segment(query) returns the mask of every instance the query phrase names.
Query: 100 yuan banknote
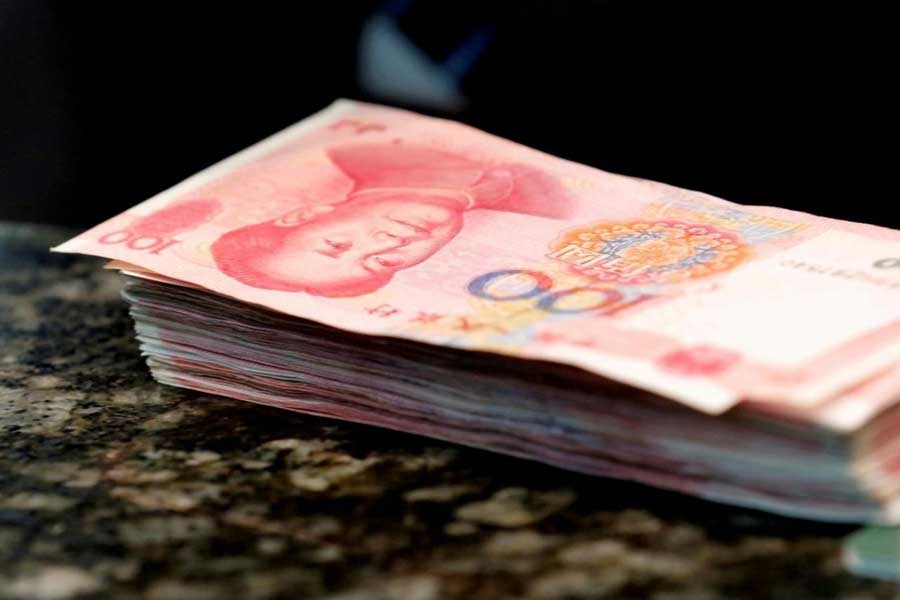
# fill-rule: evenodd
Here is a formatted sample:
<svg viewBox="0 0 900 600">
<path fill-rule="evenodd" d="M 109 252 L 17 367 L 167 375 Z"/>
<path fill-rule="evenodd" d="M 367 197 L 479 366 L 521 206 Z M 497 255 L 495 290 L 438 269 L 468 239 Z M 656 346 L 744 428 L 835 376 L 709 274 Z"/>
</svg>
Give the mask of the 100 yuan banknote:
<svg viewBox="0 0 900 600">
<path fill-rule="evenodd" d="M 55 249 L 115 259 L 134 271 L 188 283 L 272 309 L 352 331 L 566 363 L 670 397 L 707 412 L 720 412 L 745 399 L 802 408 L 812 407 L 885 372 L 900 362 L 900 232 L 769 207 L 748 207 L 658 183 L 615 175 L 551 156 L 454 122 L 374 105 L 340 101 L 321 112 L 208 169 Z"/>
</svg>

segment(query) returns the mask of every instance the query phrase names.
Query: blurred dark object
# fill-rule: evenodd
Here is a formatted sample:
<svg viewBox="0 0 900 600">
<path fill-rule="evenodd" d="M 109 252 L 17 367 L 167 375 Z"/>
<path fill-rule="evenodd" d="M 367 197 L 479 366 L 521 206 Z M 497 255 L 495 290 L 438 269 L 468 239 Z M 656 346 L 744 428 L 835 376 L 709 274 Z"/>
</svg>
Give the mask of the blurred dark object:
<svg viewBox="0 0 900 600">
<path fill-rule="evenodd" d="M 886 198 L 893 170 L 883 149 L 893 119 L 886 15 L 850 6 L 618 1 L 430 2 L 411 0 L 385 2 L 297 3 L 262 6 L 188 3 L 72 3 L 25 0 L 0 3 L 0 70 L 7 84 L 0 100 L 0 218 L 88 226 L 123 210 L 224 157 L 322 107 L 338 96 L 403 105 L 456 119 L 558 155 L 612 171 L 664 181 L 748 204 L 772 204 L 843 218 L 900 227 L 900 217 Z"/>
</svg>

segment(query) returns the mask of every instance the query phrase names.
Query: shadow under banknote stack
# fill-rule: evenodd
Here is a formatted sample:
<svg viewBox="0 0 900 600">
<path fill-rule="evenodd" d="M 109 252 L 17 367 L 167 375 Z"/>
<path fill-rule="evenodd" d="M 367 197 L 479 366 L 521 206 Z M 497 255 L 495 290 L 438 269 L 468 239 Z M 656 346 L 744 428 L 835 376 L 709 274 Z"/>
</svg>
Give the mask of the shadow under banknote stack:
<svg viewBox="0 0 900 600">
<path fill-rule="evenodd" d="M 698 192 L 598 171 L 454 123 L 378 106 L 342 101 L 56 248 L 101 256 L 130 277 L 125 291 L 150 368 L 160 382 L 289 409 L 408 431 L 552 463 L 569 469 L 627 479 L 726 502 L 807 518 L 849 522 L 900 522 L 900 232 L 771 207 L 742 206 Z"/>
</svg>

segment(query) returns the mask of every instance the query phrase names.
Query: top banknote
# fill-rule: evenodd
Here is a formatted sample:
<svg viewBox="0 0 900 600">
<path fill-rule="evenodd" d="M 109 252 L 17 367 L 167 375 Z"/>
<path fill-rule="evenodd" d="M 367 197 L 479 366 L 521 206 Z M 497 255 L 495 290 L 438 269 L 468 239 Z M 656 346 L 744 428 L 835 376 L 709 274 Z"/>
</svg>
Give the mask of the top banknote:
<svg viewBox="0 0 900 600">
<path fill-rule="evenodd" d="M 342 101 L 212 167 L 55 249 L 107 257 L 131 272 L 204 288 L 241 300 L 350 331 L 568 364 L 672 398 L 706 412 L 720 412 L 746 399 L 804 411 L 893 369 L 900 361 L 900 232 L 770 207 L 741 206 L 705 194 L 605 172 L 544 154 L 464 125 L 379 106 Z"/>
</svg>

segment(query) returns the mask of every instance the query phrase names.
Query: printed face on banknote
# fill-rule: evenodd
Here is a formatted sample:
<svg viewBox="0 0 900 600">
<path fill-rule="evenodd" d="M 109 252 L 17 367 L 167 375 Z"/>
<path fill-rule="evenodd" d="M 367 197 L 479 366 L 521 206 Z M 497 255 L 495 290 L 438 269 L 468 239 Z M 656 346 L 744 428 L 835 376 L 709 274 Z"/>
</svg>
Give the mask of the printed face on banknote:
<svg viewBox="0 0 900 600">
<path fill-rule="evenodd" d="M 353 188 L 345 197 L 331 198 L 327 204 L 297 208 L 276 219 L 240 228 L 222 235 L 211 247 L 219 271 L 253 288 L 298 292 L 327 297 L 360 296 L 385 286 L 395 273 L 427 260 L 457 235 L 464 225 L 464 212 L 481 208 L 554 218 L 566 214 L 569 207 L 562 189 L 548 174 L 516 164 L 487 164 L 444 151 L 407 144 L 366 144 L 332 147 L 326 152 L 331 162 L 353 182 Z"/>
<path fill-rule="evenodd" d="M 326 296 L 354 296 L 374 291 L 387 283 L 395 272 L 418 264 L 430 257 L 456 235 L 462 226 L 465 203 L 449 194 L 421 191 L 377 190 L 357 195 L 342 203 L 295 211 L 276 220 L 242 228 L 223 235 L 211 248 L 221 271 L 248 285 L 259 288 L 303 292 Z"/>
</svg>

